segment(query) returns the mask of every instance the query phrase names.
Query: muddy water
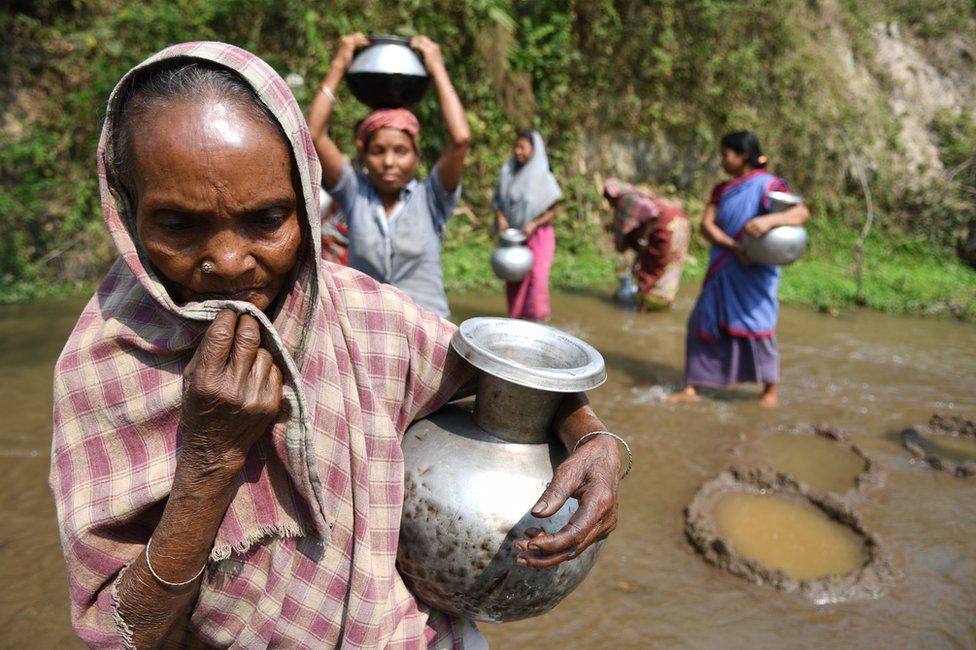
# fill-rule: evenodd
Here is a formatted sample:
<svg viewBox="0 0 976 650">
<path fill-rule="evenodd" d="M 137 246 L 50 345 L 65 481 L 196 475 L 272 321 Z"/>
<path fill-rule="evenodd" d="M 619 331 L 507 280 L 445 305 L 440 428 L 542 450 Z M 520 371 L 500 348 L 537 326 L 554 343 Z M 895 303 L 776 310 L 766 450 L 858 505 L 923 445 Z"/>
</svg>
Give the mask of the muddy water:
<svg viewBox="0 0 976 650">
<path fill-rule="evenodd" d="M 927 421 L 933 410 L 976 418 L 976 326 L 859 313 L 833 318 L 802 309 L 783 309 L 780 332 L 784 366 L 781 410 L 767 413 L 755 405 L 753 389 L 721 391 L 698 404 L 679 407 L 663 403 L 663 396 L 681 382 L 684 326 L 696 287 L 687 286 L 672 313 L 644 316 L 618 311 L 608 300 L 584 295 L 555 296 L 553 323 L 586 339 L 605 354 L 611 379 L 590 397 L 610 428 L 630 438 L 637 465 L 621 489 L 621 524 L 587 581 L 555 610 L 537 619 L 483 628 L 495 648 L 619 647 L 835 647 L 839 645 L 867 647 L 976 647 L 976 483 L 931 470 L 902 450 L 897 433 L 908 424 Z M 857 499 L 855 505 L 890 550 L 903 577 L 888 596 L 873 602 L 820 606 L 725 574 L 696 558 L 683 536 L 682 510 L 698 488 L 732 460 L 731 451 L 758 433 L 798 422 L 825 422 L 848 431 L 857 445 L 882 464 L 887 474 L 885 486 Z M 66 584 L 46 478 L 50 440 L 50 375 L 54 360 L 81 308 L 79 301 L 0 309 L 0 474 L 7 479 L 0 506 L 0 647 L 74 647 L 68 624 Z M 456 317 L 504 313 L 504 300 L 500 294 L 459 298 L 452 303 Z"/>
<path fill-rule="evenodd" d="M 717 501 L 714 511 L 715 521 L 719 535 L 729 540 L 738 553 L 769 568 L 778 569 L 799 580 L 847 575 L 862 565 L 866 559 L 863 540 L 850 529 L 830 520 L 824 513 L 815 507 L 786 497 L 771 494 L 731 493 Z"/>
<path fill-rule="evenodd" d="M 856 477 L 867 469 L 864 459 L 849 450 L 846 445 L 817 435 L 776 434 L 761 437 L 757 445 L 759 452 L 759 460 L 771 468 L 790 474 L 801 481 L 819 489 L 839 493 L 845 493 L 856 485 Z"/>
</svg>

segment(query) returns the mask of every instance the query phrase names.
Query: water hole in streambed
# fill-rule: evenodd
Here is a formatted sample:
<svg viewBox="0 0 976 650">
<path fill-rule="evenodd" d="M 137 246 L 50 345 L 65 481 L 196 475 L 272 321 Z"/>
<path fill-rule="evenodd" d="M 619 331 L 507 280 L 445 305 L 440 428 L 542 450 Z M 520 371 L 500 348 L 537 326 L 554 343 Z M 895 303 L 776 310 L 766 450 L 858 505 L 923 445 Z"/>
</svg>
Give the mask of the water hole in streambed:
<svg viewBox="0 0 976 650">
<path fill-rule="evenodd" d="M 693 545 L 707 561 L 736 575 L 789 592 L 797 591 L 818 603 L 868 599 L 880 596 L 894 577 L 894 573 L 875 536 L 864 528 L 858 515 L 835 496 L 815 490 L 785 474 L 766 468 L 731 468 L 703 485 L 686 510 L 686 534 Z"/>
<path fill-rule="evenodd" d="M 762 494 L 730 491 L 715 504 L 714 515 L 718 534 L 729 542 L 742 556 L 775 570 L 781 570 L 800 581 L 849 574 L 861 566 L 865 560 L 864 540 L 850 529 L 830 519 L 824 512 L 808 503 L 776 494 Z"/>
<path fill-rule="evenodd" d="M 912 454 L 921 459 L 930 467 L 964 478 L 976 476 L 976 421 L 957 417 L 950 417 L 934 414 L 927 424 L 916 425 L 902 432 L 902 443 Z"/>
<path fill-rule="evenodd" d="M 744 450 L 737 450 L 740 457 L 737 461 L 764 466 L 789 475 L 813 488 L 842 495 L 857 489 L 880 486 L 884 475 L 876 464 L 861 449 L 851 443 L 847 434 L 840 430 L 819 426 L 798 426 L 785 431 L 776 431 L 751 437 Z"/>
</svg>

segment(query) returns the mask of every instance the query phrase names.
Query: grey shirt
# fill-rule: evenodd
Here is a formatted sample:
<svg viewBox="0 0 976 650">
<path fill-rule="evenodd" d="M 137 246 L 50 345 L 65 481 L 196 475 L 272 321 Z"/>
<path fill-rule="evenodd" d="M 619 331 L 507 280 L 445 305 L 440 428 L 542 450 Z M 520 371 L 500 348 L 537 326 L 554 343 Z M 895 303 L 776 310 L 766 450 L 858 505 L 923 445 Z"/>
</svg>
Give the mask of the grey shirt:
<svg viewBox="0 0 976 650">
<path fill-rule="evenodd" d="M 439 257 L 445 226 L 459 199 L 461 191 L 460 185 L 450 194 L 444 189 L 436 164 L 424 181 L 413 180 L 402 191 L 399 203 L 388 217 L 383 204 L 367 174 L 354 169 L 346 160 L 337 184 L 327 190 L 344 210 L 349 228 L 349 266 L 369 275 L 378 281 L 396 286 L 426 309 L 446 318 L 450 313 L 443 287 L 443 273 Z"/>
</svg>

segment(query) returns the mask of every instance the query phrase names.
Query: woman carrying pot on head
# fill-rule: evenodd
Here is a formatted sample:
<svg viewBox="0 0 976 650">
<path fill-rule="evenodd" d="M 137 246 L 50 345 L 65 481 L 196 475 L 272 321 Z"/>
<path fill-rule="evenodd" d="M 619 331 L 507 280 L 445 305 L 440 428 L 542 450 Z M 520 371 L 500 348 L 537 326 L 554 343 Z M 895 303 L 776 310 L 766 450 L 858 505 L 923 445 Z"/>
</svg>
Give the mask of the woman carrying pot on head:
<svg viewBox="0 0 976 650">
<path fill-rule="evenodd" d="M 441 316 L 449 316 L 449 309 L 444 289 L 440 253 L 445 226 L 460 197 L 463 166 L 470 139 L 470 131 L 463 107 L 451 83 L 438 45 L 425 36 L 414 37 L 410 46 L 421 52 L 436 89 L 447 131 L 447 144 L 438 161 L 424 180 L 416 180 L 419 157 L 419 122 L 408 109 L 379 109 L 369 114 L 357 128 L 356 141 L 365 171 L 355 168 L 344 156 L 329 135 L 329 122 L 336 100 L 339 85 L 358 48 L 369 46 L 369 41 L 362 33 L 342 37 L 336 54 L 309 111 L 308 123 L 321 164 L 326 187 L 345 212 L 349 231 L 349 265 L 381 282 L 396 286 L 423 307 Z"/>
<path fill-rule="evenodd" d="M 697 399 L 699 386 L 719 387 L 740 383 L 759 383 L 763 385 L 760 404 L 771 407 L 778 405 L 777 387 L 780 379 L 780 356 L 775 334 L 778 312 L 779 266 L 751 264 L 742 243 L 743 234 L 758 238 L 776 226 L 801 225 L 809 219 L 809 211 L 802 203 L 782 212 L 769 214 L 769 192 L 789 190 L 786 182 L 766 171 L 767 158 L 762 154 L 757 136 L 747 130 L 726 134 L 721 141 L 722 168 L 733 178 L 714 187 L 702 221 L 701 232 L 712 244 L 709 266 L 700 295 L 689 320 L 686 341 L 686 364 L 685 389 L 671 396 L 671 401 L 692 401 Z"/>
<path fill-rule="evenodd" d="M 677 294 L 691 232 L 690 224 L 683 209 L 645 189 L 635 187 L 612 177 L 604 185 L 604 196 L 614 210 L 613 220 L 609 225 L 618 252 L 632 249 L 638 255 L 633 269 L 638 281 L 636 298 L 639 311 L 645 313 L 670 307 Z"/>
<path fill-rule="evenodd" d="M 484 641 L 471 623 L 428 609 L 408 591 L 395 566 L 404 493 L 404 464 L 400 441 L 409 424 L 466 391 L 474 372 L 449 345 L 457 328 L 393 289 L 349 268 L 322 263 L 319 248 L 319 162 L 301 111 L 285 82 L 262 59 L 229 44 L 198 42 L 170 46 L 128 72 L 111 94 L 97 154 L 102 210 L 120 256 L 82 313 L 55 367 L 51 482 L 69 583 L 72 626 L 91 647 L 379 648 L 476 647 Z M 565 397 L 553 430 L 573 452 L 560 466 L 534 511 L 548 518 L 572 495 L 581 503 L 572 527 L 517 542 L 517 563 L 540 569 L 574 556 L 615 527 L 620 458 L 614 438 L 586 433 L 605 430 L 580 393 Z"/>
<path fill-rule="evenodd" d="M 526 237 L 526 244 L 533 253 L 533 266 L 521 281 L 506 283 L 509 317 L 545 321 L 550 315 L 549 277 L 556 245 L 555 232 L 552 224 L 563 192 L 551 171 L 542 138 L 538 131 L 523 131 L 518 133 L 512 158 L 501 167 L 492 204 L 496 214 L 498 233 L 503 233 L 510 228 L 520 230 Z"/>
</svg>

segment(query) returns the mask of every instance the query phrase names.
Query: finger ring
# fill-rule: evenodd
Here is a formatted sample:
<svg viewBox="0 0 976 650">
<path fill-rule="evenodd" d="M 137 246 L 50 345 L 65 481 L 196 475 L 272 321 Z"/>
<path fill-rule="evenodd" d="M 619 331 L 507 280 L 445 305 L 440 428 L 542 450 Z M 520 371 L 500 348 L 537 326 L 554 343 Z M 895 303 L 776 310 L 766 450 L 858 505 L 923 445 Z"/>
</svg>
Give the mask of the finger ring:
<svg viewBox="0 0 976 650">
<path fill-rule="evenodd" d="M 214 266 L 211 262 L 207 261 L 201 265 L 201 271 L 205 274 L 212 274 L 214 270 Z"/>
</svg>

